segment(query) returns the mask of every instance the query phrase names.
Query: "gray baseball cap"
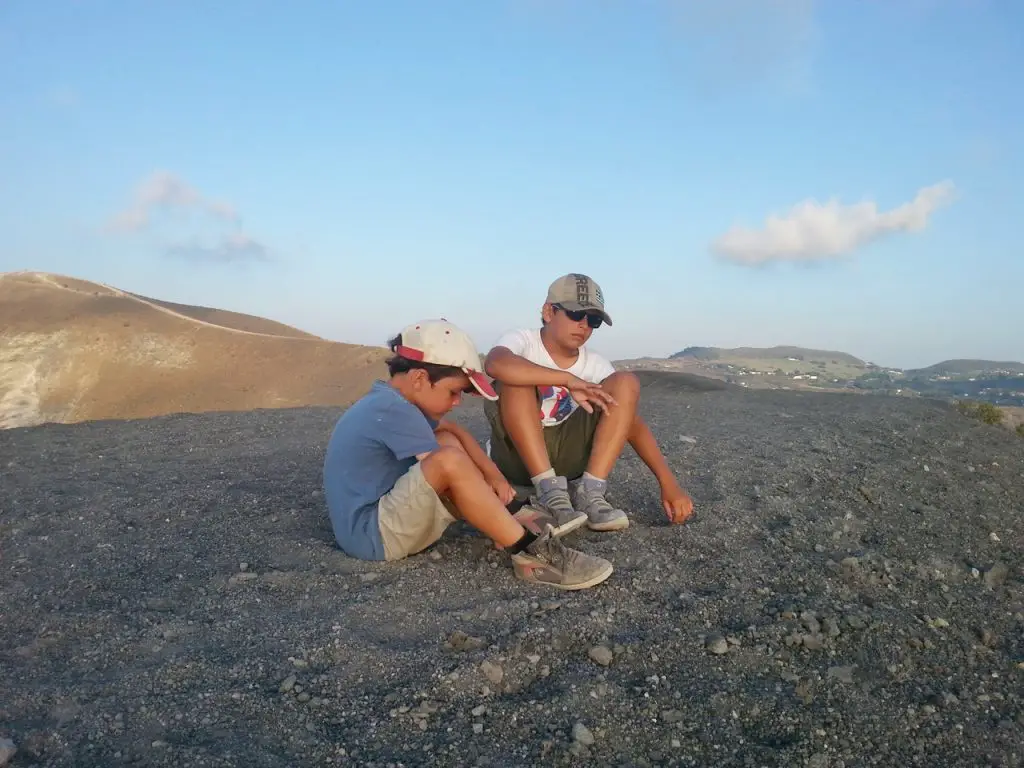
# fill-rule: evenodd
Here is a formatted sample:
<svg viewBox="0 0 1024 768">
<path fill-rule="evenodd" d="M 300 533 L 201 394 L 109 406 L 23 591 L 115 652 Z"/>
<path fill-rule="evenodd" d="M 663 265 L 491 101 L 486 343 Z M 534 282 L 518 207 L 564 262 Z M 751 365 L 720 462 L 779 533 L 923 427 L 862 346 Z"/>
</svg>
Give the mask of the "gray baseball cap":
<svg viewBox="0 0 1024 768">
<path fill-rule="evenodd" d="M 605 310 L 603 293 L 600 287 L 593 279 L 586 275 L 577 273 L 571 273 L 556 279 L 549 287 L 546 302 L 559 305 L 569 310 L 595 311 L 599 314 L 607 325 L 612 326 L 612 320 Z"/>
</svg>

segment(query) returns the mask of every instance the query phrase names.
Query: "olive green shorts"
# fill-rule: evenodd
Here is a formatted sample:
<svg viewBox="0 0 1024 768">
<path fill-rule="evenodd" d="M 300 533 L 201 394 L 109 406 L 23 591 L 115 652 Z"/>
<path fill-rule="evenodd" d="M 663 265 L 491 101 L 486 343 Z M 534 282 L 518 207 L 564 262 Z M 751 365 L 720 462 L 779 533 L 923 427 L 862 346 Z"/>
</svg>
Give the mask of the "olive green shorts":
<svg viewBox="0 0 1024 768">
<path fill-rule="evenodd" d="M 601 413 L 598 409 L 591 413 L 578 406 L 566 420 L 557 425 L 543 427 L 544 441 L 555 473 L 571 480 L 582 476 L 588 465 L 594 438 Z M 514 485 L 528 486 L 532 484 L 531 478 L 501 420 L 497 401 L 485 401 L 484 410 L 490 425 L 490 456 L 508 481 Z"/>
</svg>

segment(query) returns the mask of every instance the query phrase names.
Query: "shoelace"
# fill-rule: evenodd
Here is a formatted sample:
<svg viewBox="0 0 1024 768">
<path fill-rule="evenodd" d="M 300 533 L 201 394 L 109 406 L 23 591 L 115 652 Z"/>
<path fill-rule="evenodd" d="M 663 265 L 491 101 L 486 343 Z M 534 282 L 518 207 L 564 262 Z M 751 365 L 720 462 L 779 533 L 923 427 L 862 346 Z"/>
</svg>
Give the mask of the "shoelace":
<svg viewBox="0 0 1024 768">
<path fill-rule="evenodd" d="M 542 507 L 547 509 L 557 516 L 563 514 L 570 514 L 575 511 L 568 493 L 560 489 L 547 493 L 542 500 L 536 497 L 536 503 Z"/>
<path fill-rule="evenodd" d="M 603 513 L 614 511 L 615 507 L 608 501 L 603 494 L 585 489 L 581 489 L 580 497 L 583 504 L 581 505 L 588 512 L 592 511 Z"/>
</svg>

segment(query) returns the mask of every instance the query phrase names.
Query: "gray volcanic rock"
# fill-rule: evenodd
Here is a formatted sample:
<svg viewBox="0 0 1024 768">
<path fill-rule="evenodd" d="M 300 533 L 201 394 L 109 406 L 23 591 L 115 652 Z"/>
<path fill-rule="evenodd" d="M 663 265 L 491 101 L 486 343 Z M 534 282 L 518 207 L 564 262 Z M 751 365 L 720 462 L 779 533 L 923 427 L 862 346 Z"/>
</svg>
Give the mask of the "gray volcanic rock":
<svg viewBox="0 0 1024 768">
<path fill-rule="evenodd" d="M 1024 764 L 1024 596 L 1022 592 L 1024 441 L 925 400 L 769 391 L 703 391 L 648 377 L 641 409 L 698 508 L 690 523 L 670 527 L 663 517 L 656 483 L 630 448 L 613 472 L 610 495 L 632 514 L 631 527 L 620 533 L 574 532 L 567 541 L 615 562 L 613 577 L 594 590 L 556 594 L 516 581 L 504 555 L 460 523 L 429 552 L 400 563 L 364 563 L 335 548 L 320 492 L 321 461 L 338 409 L 296 409 L 37 427 L 0 432 L 0 737 L 18 745 L 12 765 L 61 766 L 585 765 L 939 766 Z M 483 439 L 485 423 L 477 402 L 455 415 Z"/>
</svg>

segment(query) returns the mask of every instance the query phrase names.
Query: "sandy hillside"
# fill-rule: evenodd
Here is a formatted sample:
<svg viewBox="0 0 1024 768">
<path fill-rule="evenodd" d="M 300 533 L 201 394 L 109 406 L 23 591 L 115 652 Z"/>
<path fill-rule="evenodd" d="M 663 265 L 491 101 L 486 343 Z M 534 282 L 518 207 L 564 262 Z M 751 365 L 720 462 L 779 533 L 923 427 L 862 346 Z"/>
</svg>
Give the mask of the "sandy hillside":
<svg viewBox="0 0 1024 768">
<path fill-rule="evenodd" d="M 0 274 L 0 429 L 45 423 L 148 417 L 170 413 L 320 405 L 346 405 L 361 394 L 375 377 L 382 374 L 386 350 L 327 341 L 271 320 L 215 309 L 180 305 L 133 295 L 105 285 L 45 273 L 23 272 Z"/>
</svg>

